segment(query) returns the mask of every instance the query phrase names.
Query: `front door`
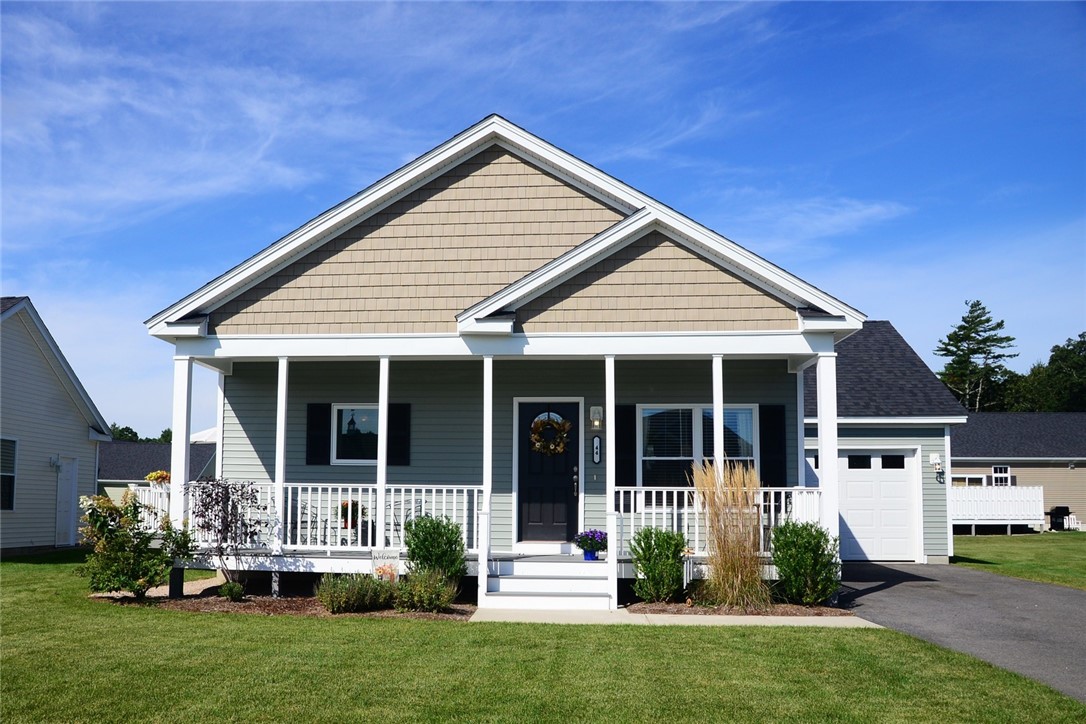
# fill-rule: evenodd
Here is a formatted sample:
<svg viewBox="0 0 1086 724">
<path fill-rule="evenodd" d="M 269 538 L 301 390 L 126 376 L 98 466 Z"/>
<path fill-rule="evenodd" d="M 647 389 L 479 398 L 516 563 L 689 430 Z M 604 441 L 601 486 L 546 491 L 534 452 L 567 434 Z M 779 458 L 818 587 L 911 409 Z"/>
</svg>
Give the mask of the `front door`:
<svg viewBox="0 0 1086 724">
<path fill-rule="evenodd" d="M 570 541 L 575 534 L 578 521 L 579 470 L 580 452 L 579 405 L 575 402 L 519 402 L 517 443 L 518 447 L 519 535 L 521 541 Z"/>
</svg>

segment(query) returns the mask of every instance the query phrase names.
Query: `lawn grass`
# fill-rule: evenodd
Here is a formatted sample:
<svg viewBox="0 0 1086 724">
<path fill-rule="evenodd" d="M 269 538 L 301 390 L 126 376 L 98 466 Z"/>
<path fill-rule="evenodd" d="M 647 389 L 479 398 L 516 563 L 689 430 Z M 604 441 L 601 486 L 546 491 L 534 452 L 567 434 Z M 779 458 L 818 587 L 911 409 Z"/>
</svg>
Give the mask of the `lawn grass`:
<svg viewBox="0 0 1086 724">
<path fill-rule="evenodd" d="M 1067 531 L 1065 532 L 1007 536 L 958 536 L 954 538 L 955 555 L 953 560 L 955 564 L 1017 578 L 1061 585 L 1086 590 L 1086 532 Z"/>
<path fill-rule="evenodd" d="M 189 569 L 184 570 L 184 581 L 187 582 L 203 580 L 214 578 L 219 572 L 215 570 L 195 569 Z"/>
<path fill-rule="evenodd" d="M 71 575 L 76 562 L 72 556 L 0 562 L 0 716 L 5 722 L 40 721 L 360 720 L 387 721 L 783 721 L 1084 721 L 1086 707 L 1042 685 L 970 658 L 888 630 L 743 627 L 566 626 L 440 622 L 355 618 L 304 618 L 188 613 L 87 599 L 85 581 Z"/>
</svg>

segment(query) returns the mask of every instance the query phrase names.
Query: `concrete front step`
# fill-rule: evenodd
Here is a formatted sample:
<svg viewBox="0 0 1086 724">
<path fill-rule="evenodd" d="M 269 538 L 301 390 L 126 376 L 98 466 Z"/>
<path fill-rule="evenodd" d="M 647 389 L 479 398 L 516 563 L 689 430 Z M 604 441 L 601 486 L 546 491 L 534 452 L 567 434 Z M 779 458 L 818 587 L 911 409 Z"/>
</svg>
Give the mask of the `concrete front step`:
<svg viewBox="0 0 1086 724">
<path fill-rule="evenodd" d="M 606 593 L 552 592 L 553 593 L 496 591 L 487 593 L 479 608 L 527 610 L 559 610 L 600 611 L 609 609 L 610 596 Z"/>
<path fill-rule="evenodd" d="M 585 577 L 606 576 L 607 572 L 606 561 L 585 561 L 579 556 L 528 556 L 516 558 L 487 561 L 487 568 L 490 575 L 505 576 L 517 575 L 563 577 Z"/>
<path fill-rule="evenodd" d="M 608 589 L 608 580 L 606 576 L 580 576 L 524 575 L 517 574 L 506 576 L 489 576 L 487 583 L 489 592 L 545 593 L 591 593 L 606 594 Z"/>
</svg>

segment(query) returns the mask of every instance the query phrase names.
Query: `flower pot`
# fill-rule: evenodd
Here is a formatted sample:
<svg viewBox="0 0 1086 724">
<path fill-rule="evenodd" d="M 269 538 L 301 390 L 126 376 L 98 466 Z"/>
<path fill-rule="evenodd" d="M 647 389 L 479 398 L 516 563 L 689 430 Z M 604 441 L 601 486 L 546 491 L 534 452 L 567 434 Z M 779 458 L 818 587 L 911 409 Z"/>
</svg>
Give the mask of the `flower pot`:
<svg viewBox="0 0 1086 724">
<path fill-rule="evenodd" d="M 584 560 L 589 561 L 594 561 L 598 560 L 598 551 L 593 551 L 585 550 L 583 552 Z"/>
</svg>

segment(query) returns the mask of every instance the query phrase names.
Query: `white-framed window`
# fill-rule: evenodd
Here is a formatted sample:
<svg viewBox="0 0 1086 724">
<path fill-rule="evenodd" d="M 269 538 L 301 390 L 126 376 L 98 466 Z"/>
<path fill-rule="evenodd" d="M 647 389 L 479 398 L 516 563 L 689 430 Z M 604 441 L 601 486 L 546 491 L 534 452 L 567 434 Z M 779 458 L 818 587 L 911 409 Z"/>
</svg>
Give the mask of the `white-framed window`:
<svg viewBox="0 0 1086 724">
<path fill-rule="evenodd" d="M 0 510 L 9 511 L 14 510 L 14 505 L 16 474 L 17 440 L 3 437 L 0 441 Z"/>
<path fill-rule="evenodd" d="M 651 487 L 673 487 L 689 485 L 688 475 L 693 465 L 713 456 L 714 429 L 712 405 L 660 405 L 646 404 L 637 406 L 639 485 Z M 727 404 L 724 408 L 725 455 L 729 461 L 758 466 L 758 405 Z"/>
<path fill-rule="evenodd" d="M 982 487 L 985 483 L 985 476 L 981 475 L 956 475 L 952 477 L 952 485 L 959 487 Z"/>
<path fill-rule="evenodd" d="M 376 465 L 378 446 L 378 421 L 379 409 L 377 404 L 363 403 L 332 404 L 331 463 L 343 465 Z"/>
<path fill-rule="evenodd" d="M 1011 484 L 1011 476 L 1009 466 L 992 466 L 992 486 L 1001 487 L 1009 487 Z"/>
</svg>

